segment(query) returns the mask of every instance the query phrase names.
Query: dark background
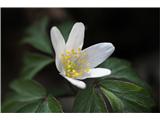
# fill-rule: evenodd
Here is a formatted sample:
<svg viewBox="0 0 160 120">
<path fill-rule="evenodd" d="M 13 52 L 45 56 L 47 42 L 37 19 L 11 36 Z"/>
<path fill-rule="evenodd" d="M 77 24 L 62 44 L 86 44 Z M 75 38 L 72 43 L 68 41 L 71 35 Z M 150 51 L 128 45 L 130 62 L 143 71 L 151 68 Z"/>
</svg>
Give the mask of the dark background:
<svg viewBox="0 0 160 120">
<path fill-rule="evenodd" d="M 2 8 L 2 19 L 1 23 L 2 27 L 1 29 L 2 33 L 2 47 L 1 45 L 2 53 L 2 102 L 5 96 L 9 89 L 8 86 L 9 82 L 16 78 L 21 67 L 21 58 L 23 54 L 24 47 L 20 46 L 19 43 L 22 39 L 24 34 L 24 30 L 34 22 L 44 16 L 48 16 L 50 19 L 50 27 L 54 25 L 58 25 L 68 20 L 76 21 L 80 21 L 84 23 L 86 27 L 85 38 L 85 43 L 84 48 L 96 43 L 101 42 L 112 42 L 116 48 L 114 53 L 112 56 L 121 58 L 126 59 L 132 62 L 133 66 L 137 71 L 143 80 L 145 80 L 152 87 L 154 98 L 157 104 L 153 111 L 154 112 L 160 112 L 160 106 L 159 101 L 160 91 L 159 84 L 160 86 L 159 67 L 159 9 L 145 8 L 141 9 L 141 8 L 89 8 L 81 8 L 59 9 L 61 8 L 51 9 L 50 8 L 44 9 L 37 8 L 35 9 L 31 8 L 27 9 L 19 8 L 15 9 L 11 8 Z M 49 85 L 46 81 L 44 84 Z M 56 74 L 53 75 L 57 78 Z M 58 72 L 55 69 L 55 73 Z"/>
</svg>

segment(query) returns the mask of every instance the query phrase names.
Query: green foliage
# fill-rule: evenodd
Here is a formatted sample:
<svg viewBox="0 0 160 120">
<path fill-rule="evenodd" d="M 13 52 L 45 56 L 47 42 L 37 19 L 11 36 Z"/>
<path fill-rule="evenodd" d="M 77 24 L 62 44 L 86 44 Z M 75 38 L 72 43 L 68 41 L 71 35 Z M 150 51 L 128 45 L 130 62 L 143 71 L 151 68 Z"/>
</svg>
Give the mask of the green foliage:
<svg viewBox="0 0 160 120">
<path fill-rule="evenodd" d="M 26 52 L 24 55 L 23 60 L 23 64 L 22 69 L 20 73 L 20 75 L 18 79 L 13 81 L 10 85 L 10 87 L 12 91 L 7 97 L 4 102 L 2 106 L 2 112 L 62 112 L 62 109 L 60 103 L 51 95 L 46 95 L 48 94 L 45 88 L 44 87 L 34 80 L 32 80 L 34 76 L 46 66 L 54 62 L 54 58 L 48 57 L 50 56 L 43 55 L 39 53 L 34 53 Z M 34 48 L 40 51 L 49 55 L 53 54 L 51 42 L 47 33 L 47 29 L 49 21 L 48 18 L 44 18 L 29 27 L 26 31 L 25 37 L 24 38 L 21 43 L 30 45 Z M 60 25 L 59 27 L 65 39 L 67 39 L 67 38 L 72 26 L 71 22 L 67 22 L 65 23 Z M 62 94 L 66 93 L 66 91 L 62 90 L 58 93 L 56 92 L 57 90 L 55 87 L 51 93 L 53 93 L 53 95 Z"/>
<path fill-rule="evenodd" d="M 21 70 L 20 76 L 26 79 L 31 79 L 42 69 L 47 65 L 53 62 L 53 58 L 39 54 L 33 53 L 26 53 L 23 60 L 23 64 L 22 71 Z"/>
<path fill-rule="evenodd" d="M 142 81 L 140 79 L 138 76 L 131 67 L 131 65 L 127 62 L 126 61 L 115 58 L 110 58 L 110 59 L 103 63 L 100 67 L 105 67 L 111 69 L 112 71 L 111 75 L 103 78 L 96 78 L 96 82 L 92 85 L 90 89 L 82 90 L 76 98 L 74 105 L 74 111 L 77 112 L 102 112 L 104 106 L 107 108 L 105 105 L 100 105 L 100 101 L 96 101 L 95 97 L 92 96 L 95 91 L 96 89 L 96 95 L 103 96 L 102 98 L 101 96 L 101 103 L 107 99 L 109 103 L 111 106 L 111 111 L 108 112 L 147 112 L 151 111 L 152 106 L 153 108 L 154 103 L 153 99 L 148 88 L 148 85 Z M 100 109 L 93 110 L 90 108 L 95 107 L 98 105 Z M 93 89 L 94 92 L 89 91 Z"/>
<path fill-rule="evenodd" d="M 101 79 L 111 78 L 118 79 L 120 79 L 125 80 L 131 82 L 133 82 L 139 85 L 148 89 L 149 89 L 149 87 L 145 82 L 141 80 L 135 71 L 136 70 L 133 70 L 131 65 L 128 61 L 116 58 L 110 58 L 105 61 L 107 62 L 104 62 L 99 66 L 103 68 L 107 68 L 111 70 L 112 72 L 112 74 Z"/>
<path fill-rule="evenodd" d="M 47 100 L 44 102 L 43 103 L 39 108 L 39 112 L 43 113 L 46 112 L 44 113 L 53 112 L 62 112 L 62 109 L 60 104 L 54 97 L 50 96 L 48 96 Z"/>
<path fill-rule="evenodd" d="M 111 80 L 107 80 L 100 82 L 101 85 L 101 89 L 104 95 L 108 98 L 110 103 L 113 108 L 113 112 L 147 112 L 148 110 L 148 113 L 150 109 L 153 105 L 153 101 L 149 93 L 143 88 L 133 83 L 117 80 L 113 80 L 113 79 Z M 132 107 L 133 106 L 128 107 L 128 103 L 126 102 L 132 103 L 134 106 Z M 137 109 L 134 109 L 135 105 L 136 106 L 138 106 Z M 129 107 L 129 111 L 128 109 Z"/>
<path fill-rule="evenodd" d="M 123 112 L 123 109 L 124 105 L 120 98 L 119 98 L 111 92 L 103 88 L 100 89 L 104 92 L 103 93 L 108 99 L 111 105 L 114 112 Z"/>
<path fill-rule="evenodd" d="M 42 19 L 31 26 L 26 30 L 26 35 L 23 40 L 22 43 L 27 44 L 28 44 L 39 50 L 48 54 L 52 54 L 53 53 L 52 48 L 52 47 L 49 37 L 47 33 L 48 19 L 49 18 L 44 18 Z"/>
<path fill-rule="evenodd" d="M 12 82 L 10 86 L 12 90 L 13 89 L 17 94 L 18 92 L 18 95 L 22 97 L 19 97 L 22 99 L 19 101 L 24 101 L 35 100 L 40 99 L 45 97 L 47 93 L 45 89 L 44 87 L 43 89 L 43 85 L 42 87 L 38 82 L 34 81 L 22 80 L 16 80 Z"/>
<path fill-rule="evenodd" d="M 48 113 L 55 112 L 53 113 L 58 112 L 63 112 L 62 109 L 61 105 L 60 104 L 54 97 L 50 96 L 48 96 L 45 101 L 42 102 L 37 110 L 37 112 L 42 113 Z"/>
<path fill-rule="evenodd" d="M 75 102 L 74 103 L 73 111 L 76 112 L 107 112 L 107 107 L 106 107 L 104 99 L 103 99 L 101 94 L 98 94 L 98 90 L 97 92 L 95 88 L 91 86 L 92 87 L 88 87 L 87 89 L 80 91 L 80 92 L 76 98 Z"/>
<path fill-rule="evenodd" d="M 53 96 L 49 95 L 48 96 L 44 87 L 37 82 L 33 80 L 32 81 L 28 80 L 15 80 L 15 81 L 10 84 L 12 85 L 10 85 L 14 92 L 11 93 L 3 104 L 2 108 L 2 112 L 62 112 L 62 109 L 60 104 Z"/>
</svg>

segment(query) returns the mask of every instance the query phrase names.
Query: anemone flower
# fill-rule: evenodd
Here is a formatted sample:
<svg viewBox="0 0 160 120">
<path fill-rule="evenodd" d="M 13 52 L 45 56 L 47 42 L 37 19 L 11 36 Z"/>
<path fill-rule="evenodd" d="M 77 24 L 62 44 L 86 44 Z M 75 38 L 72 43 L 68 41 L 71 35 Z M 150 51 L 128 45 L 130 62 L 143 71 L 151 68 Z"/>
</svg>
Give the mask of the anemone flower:
<svg viewBox="0 0 160 120">
<path fill-rule="evenodd" d="M 115 48 L 114 47 L 111 43 L 104 42 L 93 45 L 87 48 L 82 50 L 82 47 L 84 43 L 84 36 L 85 28 L 83 23 L 79 22 L 75 23 L 69 35 L 68 39 L 66 43 L 62 35 L 58 29 L 57 27 L 53 26 L 51 29 L 51 39 L 53 47 L 55 51 L 55 62 L 57 69 L 62 76 L 72 84 L 82 89 L 86 88 L 86 84 L 83 80 L 87 78 L 92 78 L 103 77 L 111 74 L 111 70 L 106 68 L 94 68 L 97 66 L 107 59 L 113 52 Z"/>
</svg>

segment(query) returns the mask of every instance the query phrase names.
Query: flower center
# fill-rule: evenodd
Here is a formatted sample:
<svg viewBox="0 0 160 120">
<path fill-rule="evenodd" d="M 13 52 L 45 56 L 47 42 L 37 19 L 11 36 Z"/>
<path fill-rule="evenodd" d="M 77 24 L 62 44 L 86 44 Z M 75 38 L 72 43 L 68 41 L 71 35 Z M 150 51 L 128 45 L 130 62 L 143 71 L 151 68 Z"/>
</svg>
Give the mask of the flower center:
<svg viewBox="0 0 160 120">
<path fill-rule="evenodd" d="M 61 55 L 61 60 L 64 67 L 65 73 L 66 76 L 70 78 L 77 78 L 82 76 L 86 73 L 89 72 L 90 69 L 89 64 L 87 60 L 87 54 L 83 52 L 82 53 L 79 47 L 78 50 L 71 49 L 73 50 L 69 51 L 67 49 L 64 53 L 64 54 Z"/>
</svg>

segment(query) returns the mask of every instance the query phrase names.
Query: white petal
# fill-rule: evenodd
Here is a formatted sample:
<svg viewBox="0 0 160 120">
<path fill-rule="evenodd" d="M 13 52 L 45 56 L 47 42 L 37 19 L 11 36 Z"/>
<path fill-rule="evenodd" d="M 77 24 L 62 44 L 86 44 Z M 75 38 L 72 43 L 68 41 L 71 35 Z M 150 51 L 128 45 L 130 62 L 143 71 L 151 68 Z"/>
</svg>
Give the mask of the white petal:
<svg viewBox="0 0 160 120">
<path fill-rule="evenodd" d="M 64 52 L 65 46 L 65 42 L 63 37 L 59 30 L 58 31 L 57 27 L 52 27 L 51 30 L 51 40 L 53 47 L 55 51 L 56 57 L 56 66 L 59 72 L 62 72 L 63 71 L 63 67 L 61 63 L 60 58 L 61 54 Z"/>
<path fill-rule="evenodd" d="M 77 23 L 75 23 L 69 35 L 68 40 L 66 44 L 66 49 L 69 50 L 76 49 L 80 48 L 81 49 L 83 45 L 84 41 L 84 36 L 85 28 L 83 23 L 79 22 Z"/>
<path fill-rule="evenodd" d="M 90 71 L 82 77 L 81 78 L 77 78 L 80 79 L 92 78 L 103 77 L 111 74 L 111 70 L 110 69 L 102 68 L 92 68 L 94 69 L 90 69 Z"/>
<path fill-rule="evenodd" d="M 67 77 L 66 76 L 61 74 L 64 78 L 65 78 L 72 84 L 79 88 L 84 89 L 86 88 L 86 84 L 82 81 L 71 78 Z"/>
<path fill-rule="evenodd" d="M 100 43 L 93 45 L 83 50 L 82 52 L 85 52 L 87 55 L 89 64 L 91 68 L 93 68 L 97 66 L 107 59 L 113 52 L 115 48 L 114 47 L 112 44 L 113 43 Z"/>
</svg>

